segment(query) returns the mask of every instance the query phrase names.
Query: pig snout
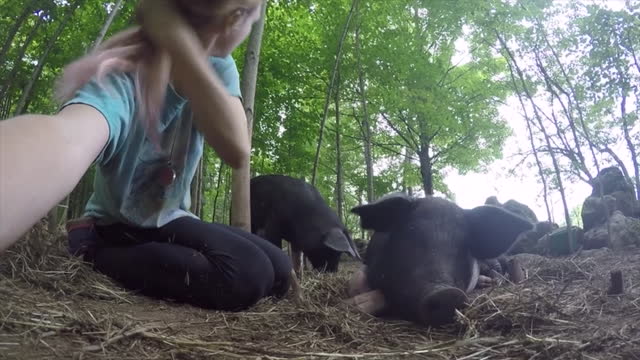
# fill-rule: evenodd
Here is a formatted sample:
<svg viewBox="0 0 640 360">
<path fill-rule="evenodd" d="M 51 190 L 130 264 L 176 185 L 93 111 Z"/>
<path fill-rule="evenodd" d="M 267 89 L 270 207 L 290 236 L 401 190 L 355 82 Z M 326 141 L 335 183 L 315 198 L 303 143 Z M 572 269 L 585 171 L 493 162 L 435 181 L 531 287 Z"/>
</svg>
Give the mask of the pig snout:
<svg viewBox="0 0 640 360">
<path fill-rule="evenodd" d="M 439 326 L 453 322 L 455 318 L 456 310 L 460 310 L 467 306 L 467 296 L 463 291 L 457 288 L 453 287 L 442 286 L 433 290 L 422 299 L 419 309 L 419 319 L 424 325 Z"/>
</svg>

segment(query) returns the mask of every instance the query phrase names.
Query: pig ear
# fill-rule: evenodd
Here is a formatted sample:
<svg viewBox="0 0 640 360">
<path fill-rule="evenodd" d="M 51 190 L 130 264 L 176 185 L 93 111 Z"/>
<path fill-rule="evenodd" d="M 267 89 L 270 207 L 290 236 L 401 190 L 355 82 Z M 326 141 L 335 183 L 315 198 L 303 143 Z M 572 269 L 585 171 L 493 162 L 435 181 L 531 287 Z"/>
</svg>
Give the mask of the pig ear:
<svg viewBox="0 0 640 360">
<path fill-rule="evenodd" d="M 360 258 L 357 252 L 352 245 L 348 237 L 340 228 L 334 228 L 325 234 L 323 241 L 324 245 L 336 251 L 349 253 L 350 255 L 359 259 Z"/>
<path fill-rule="evenodd" d="M 389 232 L 398 221 L 405 218 L 407 214 L 411 211 L 413 203 L 412 199 L 403 193 L 395 193 L 383 197 L 372 203 L 355 207 L 350 211 L 360 216 L 361 228 L 384 232 Z"/>
<path fill-rule="evenodd" d="M 514 242 L 519 234 L 533 228 L 533 224 L 529 221 L 515 214 L 494 206 L 480 206 L 470 210 L 465 210 L 465 218 L 468 225 L 469 236 L 467 238 L 467 245 L 472 255 L 479 259 L 483 259 L 494 258 L 507 251 Z"/>
</svg>

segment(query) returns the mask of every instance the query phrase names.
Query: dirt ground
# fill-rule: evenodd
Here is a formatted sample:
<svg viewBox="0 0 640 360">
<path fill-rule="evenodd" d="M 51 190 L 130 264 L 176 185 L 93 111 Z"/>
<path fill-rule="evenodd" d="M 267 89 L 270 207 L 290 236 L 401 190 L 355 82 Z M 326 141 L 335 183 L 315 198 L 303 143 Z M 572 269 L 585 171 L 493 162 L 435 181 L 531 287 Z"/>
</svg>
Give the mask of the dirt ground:
<svg viewBox="0 0 640 360">
<path fill-rule="evenodd" d="M 308 274 L 302 284 L 306 303 L 298 306 L 286 299 L 278 302 L 266 299 L 248 311 L 239 313 L 208 311 L 173 302 L 150 299 L 127 292 L 76 259 L 67 255 L 62 237 L 50 235 L 37 226 L 18 244 L 0 256 L 0 359 L 201 359 L 353 358 L 500 359 L 640 359 L 640 249 L 634 248 L 619 253 L 605 249 L 586 251 L 566 258 L 547 258 L 530 255 L 518 255 L 528 277 L 522 284 L 504 283 L 493 288 L 472 292 L 472 305 L 460 314 L 455 324 L 442 329 L 431 329 L 400 321 L 381 320 L 362 314 L 342 303 L 346 296 L 346 283 L 350 273 L 359 265 L 354 262 L 344 262 L 338 275 Z M 624 290 L 622 295 L 607 295 L 611 270 L 622 270 Z"/>
</svg>

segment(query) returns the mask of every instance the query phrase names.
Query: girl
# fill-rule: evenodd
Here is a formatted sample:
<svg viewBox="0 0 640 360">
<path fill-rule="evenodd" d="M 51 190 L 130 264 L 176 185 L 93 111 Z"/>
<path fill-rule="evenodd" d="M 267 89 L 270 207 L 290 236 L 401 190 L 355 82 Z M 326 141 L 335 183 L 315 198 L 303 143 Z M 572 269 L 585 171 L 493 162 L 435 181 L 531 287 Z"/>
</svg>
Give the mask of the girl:
<svg viewBox="0 0 640 360">
<path fill-rule="evenodd" d="M 205 141 L 233 168 L 239 168 L 249 161 L 250 148 L 243 107 L 240 100 L 239 75 L 230 53 L 248 36 L 252 25 L 259 17 L 262 0 L 142 0 L 138 9 L 140 28 L 129 29 L 115 35 L 94 52 L 66 67 L 57 93 L 64 102 L 61 111 L 55 116 L 25 115 L 0 122 L 0 250 L 6 248 L 73 189 L 92 162 L 97 164 L 94 192 L 85 209 L 86 221 L 69 225 L 70 250 L 93 263 L 95 268 L 120 282 L 126 287 L 151 296 L 171 298 L 204 307 L 223 310 L 240 310 L 252 305 L 265 296 L 285 294 L 289 287 L 290 261 L 282 251 L 259 237 L 231 227 L 203 222 L 187 211 L 190 200 L 189 188 Z"/>
</svg>

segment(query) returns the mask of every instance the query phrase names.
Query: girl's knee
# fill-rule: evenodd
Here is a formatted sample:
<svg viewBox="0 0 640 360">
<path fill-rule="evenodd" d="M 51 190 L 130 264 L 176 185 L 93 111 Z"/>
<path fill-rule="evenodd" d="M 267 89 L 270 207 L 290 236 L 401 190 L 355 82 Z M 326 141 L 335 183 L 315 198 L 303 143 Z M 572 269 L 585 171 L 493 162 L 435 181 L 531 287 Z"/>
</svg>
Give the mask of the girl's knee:
<svg viewBox="0 0 640 360">
<path fill-rule="evenodd" d="M 215 274 L 213 281 L 218 283 L 221 279 L 226 285 L 223 291 L 215 290 L 209 293 L 208 296 L 210 303 L 208 307 L 214 307 L 220 310 L 229 310 L 233 311 L 242 310 L 254 305 L 262 298 L 271 295 L 275 280 L 275 274 L 274 269 L 268 257 L 259 249 L 253 247 L 249 247 L 242 252 L 232 257 L 232 261 L 221 264 L 213 264 L 214 268 L 222 269 L 222 273 Z M 208 288 L 213 290 L 213 286 Z"/>
<path fill-rule="evenodd" d="M 284 296 L 288 291 L 291 284 L 291 276 L 293 269 L 292 263 L 290 258 L 285 252 L 281 252 L 281 256 L 279 256 L 275 259 L 271 258 L 273 266 L 274 272 L 274 281 L 272 291 L 272 295 L 279 297 Z"/>
</svg>

